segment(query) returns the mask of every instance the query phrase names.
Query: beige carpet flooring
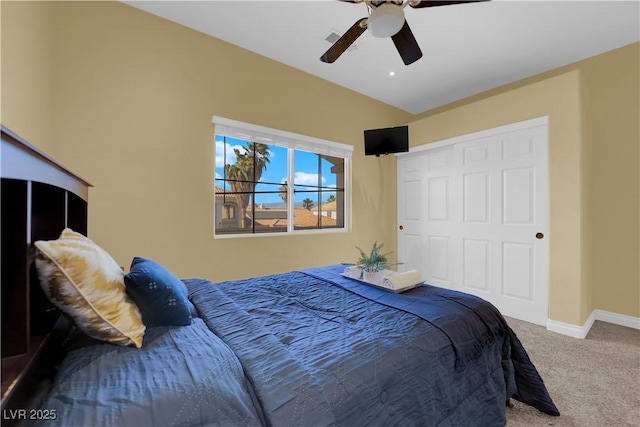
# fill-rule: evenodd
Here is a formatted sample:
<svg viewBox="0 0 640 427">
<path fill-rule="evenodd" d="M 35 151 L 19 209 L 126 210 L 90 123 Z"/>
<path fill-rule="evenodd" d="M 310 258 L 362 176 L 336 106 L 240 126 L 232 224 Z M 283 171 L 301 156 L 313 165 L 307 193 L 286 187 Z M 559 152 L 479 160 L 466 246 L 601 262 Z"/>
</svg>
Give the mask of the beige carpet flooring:
<svg viewBox="0 0 640 427">
<path fill-rule="evenodd" d="M 512 400 L 514 408 L 507 408 L 507 427 L 561 426 L 596 427 L 640 426 L 640 330 L 633 329 L 602 322 L 596 321 L 585 340 L 581 340 L 548 331 L 544 327 L 513 319 L 507 318 L 509 324 L 519 337 L 546 385 L 561 414 L 558 418 L 549 416 L 519 402 Z"/>
</svg>

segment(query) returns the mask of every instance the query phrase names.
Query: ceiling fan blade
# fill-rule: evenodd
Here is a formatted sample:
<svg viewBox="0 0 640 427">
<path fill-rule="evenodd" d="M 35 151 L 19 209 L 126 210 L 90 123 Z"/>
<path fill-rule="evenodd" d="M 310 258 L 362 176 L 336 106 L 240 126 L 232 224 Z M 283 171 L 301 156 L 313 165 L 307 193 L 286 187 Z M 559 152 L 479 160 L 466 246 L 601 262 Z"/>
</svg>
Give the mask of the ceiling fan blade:
<svg viewBox="0 0 640 427">
<path fill-rule="evenodd" d="M 405 65 L 409 65 L 421 58 L 423 55 L 413 34 L 408 24 L 405 19 L 404 25 L 399 32 L 391 37 Z"/>
<path fill-rule="evenodd" d="M 349 48 L 366 29 L 366 25 L 362 25 L 368 18 L 363 18 L 354 23 L 320 58 L 321 61 L 328 63 L 332 63 Z"/>
<path fill-rule="evenodd" d="M 416 2 L 410 2 L 409 5 L 414 8 L 422 8 L 429 7 L 442 6 L 460 4 L 479 2 L 489 1 L 491 0 L 462 0 L 444 1 L 440 1 L 423 0 Z"/>
</svg>

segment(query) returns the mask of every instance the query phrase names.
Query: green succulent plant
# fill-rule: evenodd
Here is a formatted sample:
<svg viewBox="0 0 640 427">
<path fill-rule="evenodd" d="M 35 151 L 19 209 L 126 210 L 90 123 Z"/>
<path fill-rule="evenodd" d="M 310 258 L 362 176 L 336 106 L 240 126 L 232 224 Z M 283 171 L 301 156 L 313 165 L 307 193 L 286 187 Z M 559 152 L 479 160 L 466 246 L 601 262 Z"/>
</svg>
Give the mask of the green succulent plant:
<svg viewBox="0 0 640 427">
<path fill-rule="evenodd" d="M 361 268 L 361 279 L 364 271 L 371 272 L 377 272 L 398 264 L 398 263 L 389 263 L 387 256 L 393 252 L 383 253 L 381 251 L 383 244 L 378 245 L 376 240 L 370 253 L 366 254 L 360 247 L 356 246 L 356 249 L 360 252 L 360 256 L 356 262 L 356 266 Z"/>
</svg>

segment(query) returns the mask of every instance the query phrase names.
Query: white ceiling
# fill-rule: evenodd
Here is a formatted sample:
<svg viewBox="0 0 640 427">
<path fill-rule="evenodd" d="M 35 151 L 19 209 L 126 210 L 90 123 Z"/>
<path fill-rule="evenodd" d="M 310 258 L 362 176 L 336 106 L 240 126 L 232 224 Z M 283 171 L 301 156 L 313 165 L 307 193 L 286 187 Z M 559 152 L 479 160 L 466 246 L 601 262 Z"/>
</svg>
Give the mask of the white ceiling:
<svg viewBox="0 0 640 427">
<path fill-rule="evenodd" d="M 414 114 L 420 113 L 486 90 L 617 48 L 640 40 L 640 2 L 636 0 L 618 1 L 540 1 L 506 0 L 418 9 L 405 8 L 405 16 L 425 56 L 408 67 L 403 64 L 391 40 L 374 38 L 367 30 L 356 42 L 357 48 L 346 52 L 333 64 L 322 63 L 318 58 L 332 45 L 324 39 L 332 32 L 342 34 L 357 20 L 368 15 L 365 5 L 330 0 L 318 1 L 124 1 L 135 7 L 210 35 Z"/>
</svg>

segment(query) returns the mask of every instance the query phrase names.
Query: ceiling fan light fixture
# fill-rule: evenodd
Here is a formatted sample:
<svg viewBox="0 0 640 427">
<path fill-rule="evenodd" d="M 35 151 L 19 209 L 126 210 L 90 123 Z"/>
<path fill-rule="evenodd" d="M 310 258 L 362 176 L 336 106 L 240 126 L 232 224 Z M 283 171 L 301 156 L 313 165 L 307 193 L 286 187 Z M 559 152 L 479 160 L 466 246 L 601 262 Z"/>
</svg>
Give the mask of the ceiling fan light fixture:
<svg viewBox="0 0 640 427">
<path fill-rule="evenodd" d="M 367 26 L 373 36 L 381 38 L 391 37 L 399 32 L 403 27 L 405 20 L 404 13 L 401 7 L 397 5 L 388 3 L 384 3 L 372 10 L 367 22 Z"/>
</svg>

